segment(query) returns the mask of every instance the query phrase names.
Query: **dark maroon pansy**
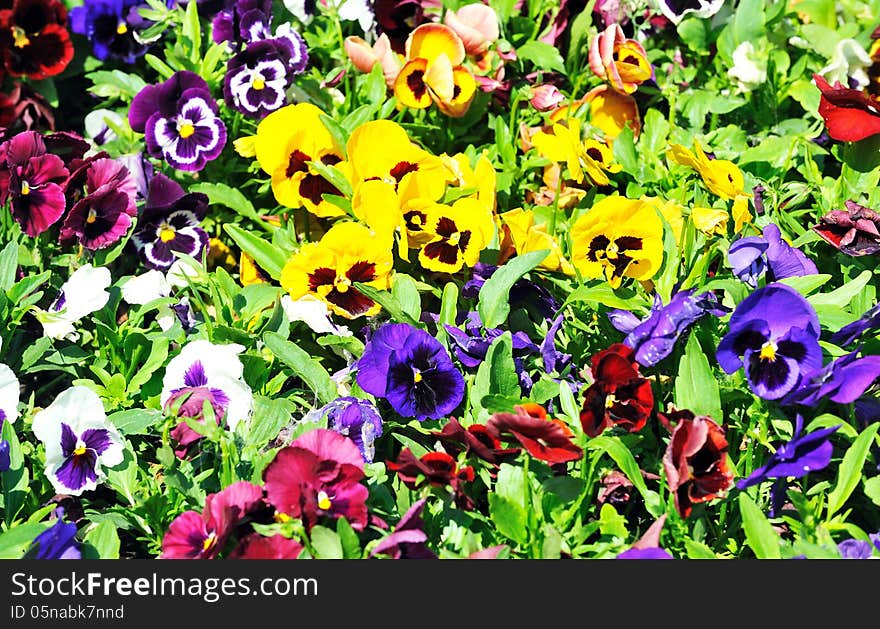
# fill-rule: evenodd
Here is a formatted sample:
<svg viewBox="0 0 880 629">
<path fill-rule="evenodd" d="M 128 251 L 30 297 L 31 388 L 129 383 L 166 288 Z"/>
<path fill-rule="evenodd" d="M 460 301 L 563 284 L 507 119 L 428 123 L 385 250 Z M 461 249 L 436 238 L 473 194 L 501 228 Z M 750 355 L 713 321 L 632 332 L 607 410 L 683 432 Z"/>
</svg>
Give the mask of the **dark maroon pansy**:
<svg viewBox="0 0 880 629">
<path fill-rule="evenodd" d="M 860 256 L 876 254 L 880 249 L 880 213 L 847 199 L 845 203 L 845 210 L 834 210 L 824 215 L 812 229 L 828 243 L 843 253 L 852 256 Z"/>
<path fill-rule="evenodd" d="M 663 463 L 670 490 L 674 497 L 675 508 L 683 518 L 687 518 L 691 513 L 694 504 L 708 501 L 718 497 L 733 484 L 733 473 L 730 468 L 727 453 L 728 443 L 726 439 L 724 429 L 707 416 L 694 416 L 688 411 L 682 411 L 679 415 L 663 458 Z"/>
<path fill-rule="evenodd" d="M 465 428 L 454 418 L 450 418 L 440 431 L 432 431 L 432 435 L 439 439 L 448 453 L 457 454 L 463 451 L 474 455 L 490 464 L 497 466 L 502 462 L 513 458 L 519 454 L 521 448 L 503 448 L 500 440 L 483 424 L 474 424 Z"/>
<path fill-rule="evenodd" d="M 46 230 L 60 219 L 66 207 L 66 201 L 63 185 L 69 174 L 61 158 L 48 152 L 42 135 L 33 131 L 25 131 L 0 145 L 0 205 L 10 201 L 13 216 L 28 236 L 35 237 Z"/>
<path fill-rule="evenodd" d="M 829 136 L 837 141 L 855 142 L 880 133 L 880 102 L 861 90 L 850 89 L 837 82 L 833 87 L 819 74 L 813 74 L 815 83 L 821 92 L 820 102 L 818 112 L 824 119 Z"/>
<path fill-rule="evenodd" d="M 332 430 L 317 428 L 300 436 L 288 446 L 280 449 L 263 474 L 268 499 L 277 511 L 293 518 L 300 518 L 308 530 L 324 518 L 334 518 L 345 517 L 354 530 L 363 530 L 367 524 L 368 518 L 366 502 L 369 491 L 361 482 L 364 478 L 364 460 L 359 450 L 352 440 Z"/>
<path fill-rule="evenodd" d="M 4 3 L 7 8 L 0 10 L 0 53 L 5 71 L 12 76 L 20 77 L 24 76 L 32 80 L 41 80 L 61 73 L 73 59 L 74 51 L 67 28 L 67 10 L 64 4 L 58 0 L 13 0 L 10 6 Z"/>
<path fill-rule="evenodd" d="M 403 483 L 412 489 L 428 484 L 435 487 L 451 486 L 455 488 L 461 482 L 472 482 L 475 477 L 473 468 L 469 466 L 459 468 L 454 458 L 443 452 L 428 452 L 418 459 L 409 448 L 404 448 L 399 455 L 397 461 L 387 461 L 386 465 L 389 470 L 396 472 Z"/>
<path fill-rule="evenodd" d="M 515 406 L 515 413 L 495 413 L 488 419 L 487 428 L 492 436 L 502 440 L 514 440 L 521 444 L 533 457 L 552 465 L 578 460 L 584 455 L 582 449 L 573 442 L 574 434 L 561 420 L 549 419 L 544 408 L 537 404 L 530 403 Z"/>
<path fill-rule="evenodd" d="M 45 98 L 26 83 L 15 82 L 8 93 L 0 93 L 0 126 L 12 131 L 32 130 L 39 131 L 52 131 L 55 127 L 55 121 L 53 109 Z"/>
<path fill-rule="evenodd" d="M 644 427 L 653 410 L 654 398 L 650 382 L 639 374 L 634 350 L 626 345 L 618 343 L 593 356 L 591 360 L 591 370 L 594 382 L 586 391 L 580 415 L 580 419 L 584 432 L 591 437 L 597 436 L 610 426 L 619 426 L 631 432 L 637 432 Z"/>
</svg>

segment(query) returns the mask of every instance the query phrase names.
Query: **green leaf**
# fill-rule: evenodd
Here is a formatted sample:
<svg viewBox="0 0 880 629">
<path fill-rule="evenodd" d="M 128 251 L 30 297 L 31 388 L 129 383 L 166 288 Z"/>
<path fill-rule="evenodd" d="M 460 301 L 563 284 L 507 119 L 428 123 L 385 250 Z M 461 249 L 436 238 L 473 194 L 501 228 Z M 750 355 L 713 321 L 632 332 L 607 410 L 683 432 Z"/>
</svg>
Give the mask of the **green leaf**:
<svg viewBox="0 0 880 629">
<path fill-rule="evenodd" d="M 50 522 L 36 522 L 17 525 L 0 534 L 0 559 L 20 559 L 36 537 L 54 524 L 54 521 Z"/>
<path fill-rule="evenodd" d="M 477 408 L 484 408 L 483 399 L 491 395 L 498 395 L 506 397 L 519 397 L 520 390 L 517 372 L 513 361 L 512 344 L 512 337 L 510 331 L 506 331 L 493 341 L 488 350 L 485 359 L 479 366 L 473 385 L 470 389 L 470 400 L 472 405 Z"/>
<path fill-rule="evenodd" d="M 830 519 L 845 503 L 862 478 L 862 469 L 880 424 L 874 423 L 864 430 L 847 450 L 839 467 L 837 482 L 828 497 L 827 518 Z"/>
<path fill-rule="evenodd" d="M 790 277 L 777 280 L 779 282 L 787 285 L 793 288 L 803 295 L 807 296 L 822 286 L 830 280 L 832 276 L 828 274 L 814 274 L 798 277 Z"/>
<path fill-rule="evenodd" d="M 599 436 L 588 441 L 586 445 L 587 450 L 600 450 L 607 454 L 614 460 L 618 467 L 629 479 L 644 498 L 646 507 L 651 514 L 658 518 L 664 510 L 658 494 L 648 489 L 637 462 L 628 448 L 616 437 Z"/>
<path fill-rule="evenodd" d="M 218 204 L 232 209 L 240 215 L 256 222 L 262 225 L 264 222 L 255 209 L 251 201 L 247 199 L 241 191 L 228 185 L 221 183 L 200 182 L 189 187 L 190 192 L 202 193 L 207 195 L 210 204 Z"/>
<path fill-rule="evenodd" d="M 360 292 L 377 303 L 388 312 L 391 317 L 395 322 L 404 323 L 408 323 L 416 327 L 424 327 L 418 322 L 418 318 L 414 318 L 405 312 L 395 296 L 390 292 L 377 289 L 376 288 L 360 282 L 355 282 L 354 285 Z"/>
<path fill-rule="evenodd" d="M 864 481 L 864 493 L 874 504 L 880 506 L 880 476 L 875 476 Z"/>
<path fill-rule="evenodd" d="M 24 459 L 19 440 L 12 422 L 4 421 L 0 430 L 0 439 L 9 442 L 9 468 L 4 472 L 0 474 L 0 487 L 2 487 L 3 505 L 3 512 L 7 526 L 11 524 L 22 507 L 29 492 L 28 486 L 30 477 L 28 468 L 24 464 Z"/>
<path fill-rule="evenodd" d="M 320 525 L 315 525 L 310 532 L 310 538 L 311 544 L 317 554 L 316 559 L 343 559 L 344 555 L 342 542 L 338 534 L 330 529 Z"/>
<path fill-rule="evenodd" d="M 681 356 L 678 372 L 675 381 L 674 399 L 677 408 L 690 410 L 697 415 L 707 415 L 719 423 L 723 420 L 718 384 L 706 357 L 695 334 L 690 334 L 685 350 L 685 354 Z"/>
<path fill-rule="evenodd" d="M 344 559 L 357 559 L 361 558 L 361 547 L 359 538 L 356 532 L 355 532 L 346 518 L 340 517 L 337 521 L 336 532 L 340 540 Z"/>
<path fill-rule="evenodd" d="M 809 296 L 806 300 L 814 306 L 835 306 L 841 308 L 847 307 L 856 296 L 860 294 L 871 279 L 873 274 L 871 270 L 866 269 L 856 277 L 846 282 L 838 288 L 828 293 L 821 293 Z"/>
<path fill-rule="evenodd" d="M 265 270 L 273 279 L 280 281 L 282 272 L 287 260 L 287 255 L 279 248 L 264 239 L 254 235 L 232 223 L 225 223 L 223 228 L 241 249 L 253 258 L 259 266 Z"/>
<path fill-rule="evenodd" d="M 162 413 L 153 409 L 129 409 L 110 414 L 107 418 L 109 422 L 117 428 L 122 435 L 131 435 L 135 434 L 144 435 L 152 434 L 150 428 L 162 421 L 163 417 Z"/>
<path fill-rule="evenodd" d="M 244 438 L 247 444 L 259 448 L 264 446 L 277 437 L 282 428 L 290 422 L 295 407 L 291 401 L 283 398 L 275 399 L 258 395 L 254 397 L 254 412 L 250 424 L 245 432 Z"/>
<path fill-rule="evenodd" d="M 267 348 L 293 371 L 314 392 L 321 404 L 327 404 L 338 397 L 337 387 L 330 377 L 326 369 L 307 352 L 294 343 L 273 332 L 268 332 L 263 335 L 263 340 Z"/>
<path fill-rule="evenodd" d="M 133 506 L 137 503 L 136 495 L 141 490 L 138 486 L 138 474 L 139 468 L 137 462 L 137 457 L 130 443 L 126 441 L 125 447 L 123 451 L 123 461 L 113 468 L 106 470 L 107 474 L 107 483 L 122 496 Z"/>
<path fill-rule="evenodd" d="M 415 282 L 411 276 L 400 273 L 395 273 L 391 293 L 398 303 L 403 311 L 411 318 L 415 320 L 419 319 L 422 311 L 421 306 L 421 298 Z"/>
<path fill-rule="evenodd" d="M 566 72 L 563 59 L 559 50 L 555 47 L 544 42 L 532 40 L 528 42 L 516 50 L 517 58 L 530 62 L 539 70 L 555 71 L 564 74 Z"/>
<path fill-rule="evenodd" d="M 350 199 L 353 192 L 351 184 L 342 171 L 332 165 L 325 164 L 319 160 L 312 160 L 308 162 L 309 167 L 317 172 L 322 177 L 339 191 L 345 198 Z"/>
<path fill-rule="evenodd" d="M 141 364 L 130 378 L 127 384 L 127 388 L 129 392 L 134 392 L 139 391 L 142 386 L 149 381 L 153 374 L 164 365 L 168 355 L 169 339 L 163 336 L 156 336 L 149 339 L 149 353 L 145 361 Z"/>
<path fill-rule="evenodd" d="M 485 328 L 496 328 L 505 322 L 510 311 L 509 298 L 509 291 L 515 282 L 542 262 L 549 255 L 549 250 L 540 250 L 519 255 L 511 259 L 497 270 L 493 274 L 483 285 L 479 291 L 478 312 Z"/>
<path fill-rule="evenodd" d="M 601 305 L 610 308 L 616 308 L 630 310 L 638 310 L 646 306 L 646 301 L 640 296 L 634 293 L 627 296 L 621 296 L 626 294 L 625 289 L 614 290 L 605 282 L 592 286 L 581 286 L 572 291 L 566 299 L 564 304 L 581 301 L 596 305 Z"/>
<path fill-rule="evenodd" d="M 84 544 L 84 559 L 89 559 L 93 558 L 102 559 L 119 559 L 120 540 L 115 526 L 110 520 L 105 520 L 90 529 L 83 540 Z M 88 551 L 94 551 L 95 557 L 89 556 L 93 553 Z"/>
<path fill-rule="evenodd" d="M 746 536 L 746 542 L 758 559 L 781 559 L 780 544 L 780 539 L 773 529 L 769 521 L 751 498 L 745 493 L 739 493 L 739 503 L 743 526 Z"/>
<path fill-rule="evenodd" d="M 612 504 L 607 502 L 600 508 L 599 521 L 599 529 L 601 534 L 624 539 L 628 536 L 625 517 L 619 514 Z"/>
<path fill-rule="evenodd" d="M 90 79 L 94 85 L 87 91 L 101 98 L 118 98 L 129 102 L 146 86 L 146 82 L 139 76 L 135 74 L 128 74 L 119 70 L 103 71 L 88 72 L 84 77 Z"/>
<path fill-rule="evenodd" d="M 615 161 L 617 161 L 625 172 L 635 176 L 640 172 L 640 163 L 635 149 L 633 131 L 629 126 L 625 126 L 615 139 L 613 145 L 613 154 Z"/>
<path fill-rule="evenodd" d="M 691 51 L 698 53 L 708 53 L 708 45 L 707 21 L 699 18 L 689 17 L 678 24 L 677 31 L 681 39 Z"/>
<path fill-rule="evenodd" d="M 18 243 L 13 240 L 8 243 L 0 253 L 0 291 L 7 291 L 15 284 L 15 275 L 18 265 Z"/>
<path fill-rule="evenodd" d="M 714 552 L 706 545 L 686 537 L 684 543 L 688 558 L 691 559 L 716 559 L 718 558 Z"/>
<path fill-rule="evenodd" d="M 521 467 L 503 463 L 499 469 L 494 491 L 488 495 L 490 516 L 498 531 L 507 537 L 519 543 L 524 543 L 527 539 L 527 515 L 524 500 L 525 485 L 526 481 L 524 471 Z"/>
</svg>

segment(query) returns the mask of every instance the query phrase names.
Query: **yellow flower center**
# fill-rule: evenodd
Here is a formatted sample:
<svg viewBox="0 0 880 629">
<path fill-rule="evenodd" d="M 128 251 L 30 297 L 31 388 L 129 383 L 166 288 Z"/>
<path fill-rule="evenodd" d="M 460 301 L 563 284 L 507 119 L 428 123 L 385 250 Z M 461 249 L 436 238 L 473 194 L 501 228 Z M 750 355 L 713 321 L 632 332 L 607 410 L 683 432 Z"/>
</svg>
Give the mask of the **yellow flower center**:
<svg viewBox="0 0 880 629">
<path fill-rule="evenodd" d="M 216 540 L 216 535 L 213 531 L 203 542 L 203 551 L 207 551 L 215 544 Z"/>
<path fill-rule="evenodd" d="M 448 244 L 452 246 L 458 246 L 460 240 L 461 234 L 458 232 L 453 232 L 447 239 Z"/>
<path fill-rule="evenodd" d="M 124 22 L 120 22 L 118 25 L 116 30 L 117 34 L 122 35 L 126 33 L 128 29 L 126 24 Z"/>
<path fill-rule="evenodd" d="M 615 396 L 612 394 L 608 394 L 606 397 L 604 406 L 607 409 L 611 408 L 617 401 Z"/>
<path fill-rule="evenodd" d="M 414 373 L 413 375 L 414 383 L 420 383 L 423 379 L 423 377 L 420 371 L 420 370 L 414 368 Z"/>
<path fill-rule="evenodd" d="M 194 126 L 190 123 L 184 123 L 179 127 L 178 132 L 180 137 L 184 139 L 191 137 L 195 132 Z"/>
<path fill-rule="evenodd" d="M 773 341 L 769 341 L 763 345 L 761 349 L 760 356 L 761 360 L 776 361 L 776 355 L 777 345 Z"/>
<path fill-rule="evenodd" d="M 174 240 L 176 233 L 174 228 L 166 224 L 161 229 L 159 233 L 160 240 L 163 242 L 168 242 Z"/>
<path fill-rule="evenodd" d="M 252 89 L 259 91 L 265 89 L 265 80 L 262 78 L 255 78 L 252 82 Z"/>
<path fill-rule="evenodd" d="M 24 196 L 30 195 L 29 194 L 31 190 L 29 183 L 26 181 L 22 181 L 21 184 L 21 194 Z"/>
<path fill-rule="evenodd" d="M 75 456 L 81 456 L 85 454 L 87 449 L 83 446 L 78 446 L 80 447 L 75 448 L 73 452 L 74 457 Z"/>
<path fill-rule="evenodd" d="M 93 224 L 96 220 L 97 214 L 95 209 L 90 209 L 88 215 L 85 221 L 89 224 Z"/>
<path fill-rule="evenodd" d="M 321 509 L 326 511 L 326 510 L 330 509 L 332 503 L 327 493 L 323 490 L 318 492 L 317 499 L 317 506 Z"/>
<path fill-rule="evenodd" d="M 274 515 L 274 520 L 278 523 L 284 523 L 292 520 L 288 514 L 281 512 L 276 512 Z"/>
<path fill-rule="evenodd" d="M 617 259 L 619 252 L 619 248 L 617 244 L 612 242 L 608 244 L 605 250 L 606 257 L 610 259 Z"/>
<path fill-rule="evenodd" d="M 346 293 L 351 286 L 351 282 L 348 277 L 344 276 L 337 276 L 334 282 L 334 285 L 338 293 Z"/>
<path fill-rule="evenodd" d="M 16 26 L 12 26 L 12 31 L 15 48 L 23 48 L 31 43 L 25 32 L 23 28 Z"/>
</svg>

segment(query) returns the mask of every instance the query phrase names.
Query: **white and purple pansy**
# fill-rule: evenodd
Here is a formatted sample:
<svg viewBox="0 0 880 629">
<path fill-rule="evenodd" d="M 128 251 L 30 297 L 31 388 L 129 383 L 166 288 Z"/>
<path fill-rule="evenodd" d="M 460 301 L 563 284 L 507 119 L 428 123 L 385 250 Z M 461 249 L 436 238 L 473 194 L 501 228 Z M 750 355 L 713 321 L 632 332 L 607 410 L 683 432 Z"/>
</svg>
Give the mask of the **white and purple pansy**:
<svg viewBox="0 0 880 629">
<path fill-rule="evenodd" d="M 132 236 L 132 241 L 149 269 L 168 271 L 176 260 L 175 251 L 198 259 L 208 246 L 209 239 L 207 233 L 198 225 L 207 213 L 208 197 L 201 193 L 186 193 L 179 184 L 159 172 L 150 180 L 147 198 L 138 226 Z"/>
<path fill-rule="evenodd" d="M 280 45 L 273 39 L 250 44 L 245 50 L 232 57 L 228 62 L 223 91 L 226 102 L 229 106 L 243 114 L 255 117 L 262 117 L 278 109 L 286 103 L 286 93 L 289 69 L 287 64 L 289 45 Z"/>
<path fill-rule="evenodd" d="M 178 416 L 197 418 L 201 416 L 204 403 L 210 404 L 218 422 L 224 422 L 228 429 L 234 431 L 239 422 L 248 420 L 252 414 L 254 401 L 251 389 L 243 379 L 243 365 L 238 355 L 245 348 L 238 344 L 217 345 L 202 339 L 188 342 L 178 355 L 169 361 L 163 379 L 163 387 L 160 399 L 163 408 L 170 409 L 176 405 Z"/>
<path fill-rule="evenodd" d="M 191 71 L 178 71 L 162 84 L 146 86 L 133 99 L 129 113 L 129 122 L 134 131 L 144 133 L 148 152 L 152 157 L 164 159 L 175 168 L 188 171 L 199 171 L 210 161 L 219 156 L 225 146 L 227 137 L 225 125 L 217 114 L 218 108 L 204 79 Z"/>
<path fill-rule="evenodd" d="M 45 336 L 56 339 L 69 338 L 76 334 L 74 324 L 89 314 L 99 310 L 107 304 L 110 296 L 108 289 L 112 280 L 110 272 L 106 267 L 94 267 L 88 263 L 76 270 L 62 286 L 58 295 L 48 310 L 34 309 L 35 316 L 42 325 Z"/>
<path fill-rule="evenodd" d="M 20 384 L 13 371 L 7 365 L 0 363 L 0 431 L 7 422 L 12 425 L 18 417 L 18 406 L 20 394 Z M 10 466 L 10 443 L 2 438 L 2 431 L 0 434 L 0 473 L 8 470 Z"/>
<path fill-rule="evenodd" d="M 75 496 L 95 489 L 106 476 L 105 469 L 114 467 L 123 461 L 124 441 L 116 429 L 107 419 L 101 399 L 94 391 L 84 386 L 73 386 L 59 394 L 49 407 L 39 411 L 34 416 L 32 427 L 35 435 L 45 445 L 46 473 L 57 493 Z"/>
</svg>

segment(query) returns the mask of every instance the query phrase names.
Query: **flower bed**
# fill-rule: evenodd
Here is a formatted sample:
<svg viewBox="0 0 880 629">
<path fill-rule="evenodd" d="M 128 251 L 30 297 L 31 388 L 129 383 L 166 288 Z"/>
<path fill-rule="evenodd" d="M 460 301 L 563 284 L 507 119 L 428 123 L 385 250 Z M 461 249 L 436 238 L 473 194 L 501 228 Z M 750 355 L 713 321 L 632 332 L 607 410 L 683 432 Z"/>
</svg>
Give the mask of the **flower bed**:
<svg viewBox="0 0 880 629">
<path fill-rule="evenodd" d="M 0 9 L 0 558 L 880 558 L 879 315 L 874 267 L 880 243 L 880 32 L 871 3 L 785 0 L 469 2 L 465 0 L 222 0 L 7 0 Z"/>
</svg>

